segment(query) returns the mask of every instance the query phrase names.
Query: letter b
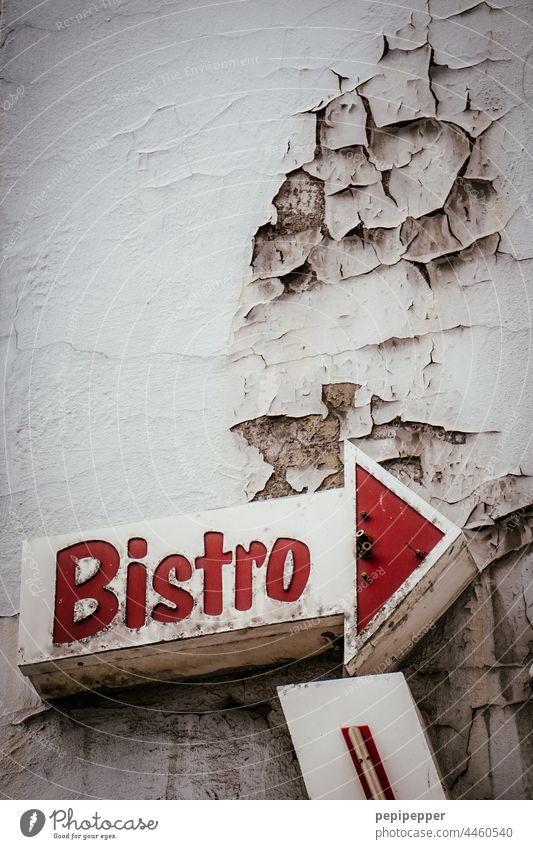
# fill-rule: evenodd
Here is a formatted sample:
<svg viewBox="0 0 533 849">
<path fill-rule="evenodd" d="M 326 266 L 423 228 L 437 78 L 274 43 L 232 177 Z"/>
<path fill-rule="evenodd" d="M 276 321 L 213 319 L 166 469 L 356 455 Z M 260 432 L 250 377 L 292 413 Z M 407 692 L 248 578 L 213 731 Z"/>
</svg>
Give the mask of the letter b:
<svg viewBox="0 0 533 849">
<path fill-rule="evenodd" d="M 53 639 L 54 643 L 65 643 L 96 635 L 111 623 L 118 610 L 118 599 L 114 592 L 106 586 L 117 574 L 120 563 L 119 553 L 112 544 L 99 540 L 77 543 L 57 552 L 56 586 Z M 78 561 L 88 558 L 98 561 L 98 570 L 82 583 L 77 583 L 77 571 Z M 86 599 L 96 600 L 97 605 L 95 611 L 75 622 L 75 607 L 77 602 Z"/>
</svg>

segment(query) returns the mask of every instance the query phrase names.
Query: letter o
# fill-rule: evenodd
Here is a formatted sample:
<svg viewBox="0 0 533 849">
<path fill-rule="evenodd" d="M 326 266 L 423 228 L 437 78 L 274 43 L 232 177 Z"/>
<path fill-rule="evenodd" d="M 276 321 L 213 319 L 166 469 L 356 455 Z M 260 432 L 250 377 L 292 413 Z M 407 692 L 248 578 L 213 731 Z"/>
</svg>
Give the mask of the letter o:
<svg viewBox="0 0 533 849">
<path fill-rule="evenodd" d="M 285 602 L 293 602 L 299 599 L 307 584 L 310 573 L 310 552 L 308 546 L 301 541 L 288 538 L 279 538 L 275 543 L 270 554 L 268 562 L 266 580 L 267 595 L 273 599 Z M 285 567 L 289 554 L 292 554 L 292 573 L 288 585 L 284 587 Z"/>
</svg>

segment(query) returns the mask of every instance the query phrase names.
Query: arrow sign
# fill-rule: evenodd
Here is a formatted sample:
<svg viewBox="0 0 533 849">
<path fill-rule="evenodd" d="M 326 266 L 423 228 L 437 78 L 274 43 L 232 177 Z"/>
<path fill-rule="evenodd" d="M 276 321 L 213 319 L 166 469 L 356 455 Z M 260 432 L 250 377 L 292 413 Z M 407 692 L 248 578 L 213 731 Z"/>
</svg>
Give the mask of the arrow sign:
<svg viewBox="0 0 533 849">
<path fill-rule="evenodd" d="M 465 539 L 460 529 L 366 455 L 350 444 L 345 444 L 345 489 L 352 499 L 357 543 L 361 532 L 371 539 L 371 556 L 367 557 L 358 545 L 356 600 L 348 614 L 345 626 L 345 664 L 349 675 L 393 671 L 414 646 L 476 576 L 479 571 L 467 548 Z"/>
<path fill-rule="evenodd" d="M 225 670 L 285 662 L 322 650 L 345 630 L 345 664 L 349 673 L 391 670 L 477 573 L 460 531 L 358 449 L 345 444 L 345 486 L 341 489 L 248 504 L 236 507 L 33 540 L 24 545 L 19 636 L 19 664 L 43 695 L 49 697 L 95 688 L 210 674 Z"/>
</svg>

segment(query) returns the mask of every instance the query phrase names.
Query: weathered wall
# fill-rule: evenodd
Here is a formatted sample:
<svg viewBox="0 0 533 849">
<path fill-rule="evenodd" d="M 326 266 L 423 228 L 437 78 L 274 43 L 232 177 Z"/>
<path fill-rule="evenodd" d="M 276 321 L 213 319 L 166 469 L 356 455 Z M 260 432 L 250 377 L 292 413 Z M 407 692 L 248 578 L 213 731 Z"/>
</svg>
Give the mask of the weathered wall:
<svg viewBox="0 0 533 849">
<path fill-rule="evenodd" d="M 5 387 L 11 401 L 4 420 L 7 445 L 0 611 L 7 659 L 3 704 L 4 758 L 1 790 L 6 796 L 302 797 L 303 789 L 274 695 L 276 684 L 340 672 L 336 655 L 231 682 L 161 687 L 62 704 L 16 724 L 43 706 L 9 676 L 18 596 L 21 538 L 339 485 L 341 440 L 350 437 L 468 532 L 476 558 L 488 568 L 414 652 L 405 670 L 427 720 L 446 782 L 453 797 L 528 797 L 532 792 L 528 669 L 532 662 L 531 475 L 530 289 L 533 174 L 530 155 L 532 75 L 528 60 L 533 15 L 528 3 L 416 2 L 390 7 L 369 3 L 222 3 L 211 6 L 97 0 L 93 4 L 8 2 L 4 19 L 2 93 L 6 166 L 2 194 L 7 227 L 3 257 Z M 218 765 L 222 753 L 229 771 L 221 777 Z"/>
</svg>

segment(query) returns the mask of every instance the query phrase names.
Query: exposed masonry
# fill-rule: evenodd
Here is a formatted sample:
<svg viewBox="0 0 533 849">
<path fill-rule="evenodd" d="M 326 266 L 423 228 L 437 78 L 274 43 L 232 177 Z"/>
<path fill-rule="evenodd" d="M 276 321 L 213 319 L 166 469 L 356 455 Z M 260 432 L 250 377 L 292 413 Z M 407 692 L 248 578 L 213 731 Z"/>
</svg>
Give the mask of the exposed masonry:
<svg viewBox="0 0 533 849">
<path fill-rule="evenodd" d="M 528 676 L 528 665 L 532 662 L 531 639 L 533 616 L 531 586 L 533 575 L 533 550 L 529 545 L 496 560 L 461 597 L 411 655 L 403 669 L 418 705 L 427 721 L 432 742 L 450 798 L 492 799 L 507 798 L 531 799 L 533 782 L 533 759 L 531 683 Z"/>
<path fill-rule="evenodd" d="M 408 45 L 388 39 L 376 74 L 349 92 L 339 77 L 340 95 L 315 110 L 317 143 L 298 168 L 287 174 L 273 200 L 273 217 L 255 233 L 250 278 L 236 322 L 233 358 L 241 393 L 235 400 L 233 429 L 250 453 L 249 497 L 260 499 L 342 485 L 342 439 L 351 439 L 465 529 L 476 560 L 488 569 L 416 649 L 406 667 L 411 686 L 432 727 L 431 734 L 449 792 L 455 798 L 530 798 L 533 790 L 528 732 L 532 717 L 528 669 L 533 659 L 533 600 L 530 544 L 533 538 L 533 470 L 522 443 L 514 447 L 508 436 L 525 427 L 518 409 L 492 416 L 486 390 L 474 375 L 463 381 L 476 334 L 486 334 L 487 349 L 495 345 L 492 331 L 520 331 L 528 319 L 520 317 L 520 296 L 512 281 L 525 272 L 506 229 L 517 208 L 516 189 L 505 180 L 516 144 L 512 122 L 502 121 L 508 106 L 473 70 L 481 61 L 502 59 L 501 49 L 491 41 L 457 45 L 455 62 L 446 52 L 446 21 L 428 34 L 428 18 L 415 15 Z M 470 24 L 488 11 L 483 3 L 463 14 Z M 479 410 L 464 413 L 464 399 L 479 392 Z M 515 298 L 516 316 L 509 322 L 506 300 Z M 420 28 L 424 28 L 431 43 L 422 43 Z"/>
<path fill-rule="evenodd" d="M 279 497 L 300 492 L 311 485 L 313 489 L 339 487 L 343 482 L 343 469 L 339 449 L 340 432 L 347 410 L 353 403 L 357 385 L 347 383 L 323 386 L 323 401 L 328 411 L 327 416 L 311 415 L 300 418 L 280 416 L 274 417 L 265 416 L 235 426 L 249 443 L 261 449 L 265 460 L 274 468 L 263 490 L 255 495 L 257 500 L 272 497 Z"/>
</svg>

